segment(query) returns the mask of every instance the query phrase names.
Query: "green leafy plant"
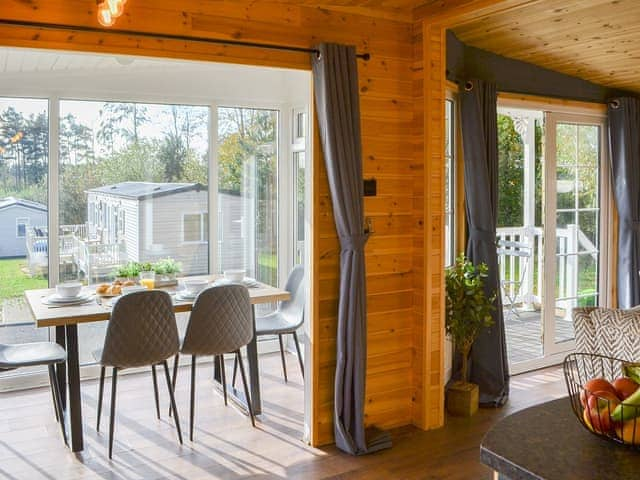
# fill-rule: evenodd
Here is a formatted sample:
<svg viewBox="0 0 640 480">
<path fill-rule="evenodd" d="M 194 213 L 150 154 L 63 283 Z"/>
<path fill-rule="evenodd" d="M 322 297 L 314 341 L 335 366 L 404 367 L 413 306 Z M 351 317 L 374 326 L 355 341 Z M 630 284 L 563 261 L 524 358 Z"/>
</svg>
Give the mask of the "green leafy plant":
<svg viewBox="0 0 640 480">
<path fill-rule="evenodd" d="M 158 275 L 172 275 L 180 272 L 183 266 L 178 262 L 171 258 L 165 258 L 167 259 L 162 259 L 152 265 L 153 271 Z"/>
<path fill-rule="evenodd" d="M 488 275 L 488 266 L 484 263 L 475 265 L 462 254 L 456 258 L 454 265 L 446 269 L 446 333 L 451 337 L 456 348 L 462 356 L 461 375 L 462 382 L 468 383 L 468 358 L 472 346 L 483 328 L 490 327 L 493 323 L 491 313 L 495 308 L 493 304 L 496 297 L 496 292 L 489 296 L 485 295 L 485 281 Z"/>
<path fill-rule="evenodd" d="M 139 272 L 148 272 L 153 271 L 152 264 L 149 262 L 138 263 Z"/>
<path fill-rule="evenodd" d="M 128 263 L 117 268 L 115 272 L 115 277 L 130 278 L 134 278 L 138 276 L 141 270 L 140 268 L 140 264 L 136 262 L 128 262 Z"/>
</svg>

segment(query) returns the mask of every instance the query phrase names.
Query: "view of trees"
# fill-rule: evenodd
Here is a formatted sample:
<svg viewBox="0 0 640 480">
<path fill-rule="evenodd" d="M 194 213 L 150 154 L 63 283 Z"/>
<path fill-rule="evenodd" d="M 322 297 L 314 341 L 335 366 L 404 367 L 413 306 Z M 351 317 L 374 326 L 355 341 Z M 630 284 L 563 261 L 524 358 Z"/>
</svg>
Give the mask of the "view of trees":
<svg viewBox="0 0 640 480">
<path fill-rule="evenodd" d="M 61 106 L 62 116 L 59 127 L 61 224 L 83 224 L 86 220 L 86 190 L 123 181 L 180 182 L 208 184 L 208 108 L 172 105 L 161 106 L 132 103 L 105 102 L 99 105 L 99 120 L 94 127 L 81 120 L 83 104 L 91 104 L 94 109 L 96 102 L 63 102 Z M 277 115 L 275 111 L 223 107 L 219 111 L 219 141 L 218 152 L 219 190 L 240 195 L 246 164 L 255 160 L 257 177 L 269 180 L 258 182 L 258 198 L 276 197 L 275 180 L 277 160 Z M 5 108 L 0 114 L 0 196 L 13 196 L 47 204 L 48 134 L 48 120 L 46 110 L 38 114 L 23 114 L 18 104 Z M 152 126 L 154 135 L 147 134 Z"/>
<path fill-rule="evenodd" d="M 48 119 L 46 111 L 26 116 L 11 106 L 0 112 L 0 197 L 13 195 L 45 203 L 47 198 L 46 179 L 48 164 Z"/>
</svg>

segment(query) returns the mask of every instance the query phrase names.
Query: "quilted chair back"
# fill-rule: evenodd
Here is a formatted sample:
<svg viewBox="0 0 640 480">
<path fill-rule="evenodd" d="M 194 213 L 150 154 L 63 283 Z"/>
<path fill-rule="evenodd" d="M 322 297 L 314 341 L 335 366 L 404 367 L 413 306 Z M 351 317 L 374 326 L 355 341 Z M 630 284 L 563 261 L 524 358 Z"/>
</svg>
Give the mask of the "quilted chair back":
<svg viewBox="0 0 640 480">
<path fill-rule="evenodd" d="M 250 342 L 254 335 L 254 325 L 252 308 L 248 291 L 245 286 L 237 284 L 229 285 L 215 286 L 202 291 L 195 300 L 190 317 L 181 351 L 185 354 L 210 356 L 233 352 Z"/>
<path fill-rule="evenodd" d="M 131 293 L 123 296 L 115 303 L 107 329 L 101 361 L 102 365 L 120 368 L 128 368 L 145 366 L 159 363 L 175 355 L 179 349 L 179 340 L 177 326 L 171 298 L 167 292 L 155 290 Z"/>
<path fill-rule="evenodd" d="M 286 291 L 290 292 L 291 296 L 289 300 L 281 302 L 278 309 L 283 316 L 296 328 L 302 324 L 304 320 L 305 288 L 304 275 L 304 269 L 302 265 L 298 265 L 293 268 L 288 277 L 285 288 Z"/>
</svg>

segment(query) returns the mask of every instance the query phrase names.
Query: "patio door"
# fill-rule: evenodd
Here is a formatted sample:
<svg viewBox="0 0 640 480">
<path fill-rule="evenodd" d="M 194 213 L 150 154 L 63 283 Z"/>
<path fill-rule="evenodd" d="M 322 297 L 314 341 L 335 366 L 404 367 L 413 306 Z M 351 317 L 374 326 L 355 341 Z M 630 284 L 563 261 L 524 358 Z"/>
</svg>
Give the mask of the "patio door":
<svg viewBox="0 0 640 480">
<path fill-rule="evenodd" d="M 603 117 L 513 108 L 500 108 L 498 121 L 500 166 L 499 182 L 498 249 L 507 346 L 511 373 L 517 373 L 559 363 L 575 346 L 571 312 L 576 306 L 607 305 L 606 272 L 607 253 L 609 198 L 607 167 L 603 153 L 605 126 Z"/>
<path fill-rule="evenodd" d="M 545 183 L 545 221 L 544 268 L 546 281 L 544 287 L 544 356 L 556 360 L 575 348 L 572 312 L 574 307 L 608 305 L 606 268 L 600 268 L 607 264 L 609 212 L 609 192 L 604 151 L 605 119 L 598 117 L 551 113 L 547 113 L 545 119 L 546 142 Z"/>
</svg>

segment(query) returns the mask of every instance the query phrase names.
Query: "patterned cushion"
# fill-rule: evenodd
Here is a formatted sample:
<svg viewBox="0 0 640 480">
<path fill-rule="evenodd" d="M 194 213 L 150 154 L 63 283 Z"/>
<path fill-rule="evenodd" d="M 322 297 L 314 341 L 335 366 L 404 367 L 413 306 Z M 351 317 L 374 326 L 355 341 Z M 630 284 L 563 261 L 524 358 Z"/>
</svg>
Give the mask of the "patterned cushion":
<svg viewBox="0 0 640 480">
<path fill-rule="evenodd" d="M 630 361 L 640 361 L 640 309 L 636 308 L 628 310 L 603 308 L 592 308 L 588 309 L 575 309 L 573 317 L 576 334 L 576 351 L 592 353 L 614 357 Z"/>
</svg>

